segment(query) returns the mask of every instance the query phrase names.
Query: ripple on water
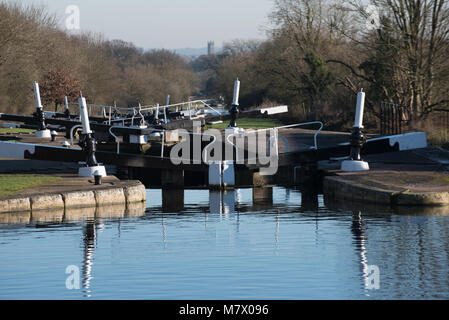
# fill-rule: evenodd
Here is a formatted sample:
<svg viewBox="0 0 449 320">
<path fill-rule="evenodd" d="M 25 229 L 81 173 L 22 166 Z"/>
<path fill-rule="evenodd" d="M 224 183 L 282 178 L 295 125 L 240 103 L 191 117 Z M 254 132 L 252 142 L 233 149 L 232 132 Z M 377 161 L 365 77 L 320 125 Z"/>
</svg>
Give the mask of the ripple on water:
<svg viewBox="0 0 449 320">
<path fill-rule="evenodd" d="M 449 217 L 430 213 L 420 214 L 416 210 L 399 215 L 392 209 L 333 203 L 321 195 L 303 194 L 298 190 L 275 187 L 272 198 L 267 201 L 253 201 L 252 189 L 243 189 L 225 194 L 211 193 L 207 190 L 189 190 L 167 193 L 160 190 L 147 190 L 147 210 L 135 208 L 127 214 L 126 209 L 104 209 L 98 213 L 71 212 L 58 220 L 51 219 L 43 212 L 38 219 L 26 220 L 26 214 L 5 216 L 0 221 L 0 299 L 71 299 L 75 298 L 114 299 L 313 299 L 429 298 L 449 299 L 449 281 L 447 275 L 449 263 Z M 80 269 L 81 290 L 66 289 L 66 269 L 71 264 Z M 380 289 L 368 290 L 366 286 L 367 268 L 374 265 L 380 270 Z"/>
</svg>

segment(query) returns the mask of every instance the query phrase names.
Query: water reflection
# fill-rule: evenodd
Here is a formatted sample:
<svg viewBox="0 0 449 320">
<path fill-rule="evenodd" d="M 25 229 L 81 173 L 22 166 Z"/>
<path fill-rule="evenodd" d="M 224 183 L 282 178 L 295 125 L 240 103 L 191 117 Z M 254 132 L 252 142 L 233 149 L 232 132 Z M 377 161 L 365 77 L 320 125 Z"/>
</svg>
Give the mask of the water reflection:
<svg viewBox="0 0 449 320">
<path fill-rule="evenodd" d="M 61 223 L 63 220 L 64 214 L 64 210 L 63 208 L 61 209 L 52 210 L 48 211 L 44 210 L 38 211 L 32 211 L 31 214 L 31 223 Z"/>
<path fill-rule="evenodd" d="M 355 201 L 335 199 L 324 195 L 324 202 L 326 207 L 331 210 L 342 211 L 354 211 L 362 209 L 364 214 L 379 215 L 386 217 L 393 215 L 406 216 L 449 216 L 449 206 L 393 206 L 382 204 L 359 202 Z"/>
<path fill-rule="evenodd" d="M 253 204 L 255 205 L 260 204 L 264 205 L 268 205 L 273 203 L 273 188 L 271 187 L 256 187 L 258 188 L 253 188 Z"/>
<path fill-rule="evenodd" d="M 219 214 L 221 219 L 229 220 L 229 214 L 236 213 L 236 203 L 238 204 L 241 200 L 241 195 L 240 190 L 228 190 L 224 191 L 209 191 L 209 210 L 211 214 Z"/>
<path fill-rule="evenodd" d="M 326 198 L 312 189 L 287 189 L 275 187 L 265 188 L 228 190 L 221 192 L 205 190 L 149 190 L 148 204 L 72 209 L 63 211 L 8 214 L 0 215 L 2 242 L 0 253 L 6 262 L 15 258 L 12 246 L 9 254 L 6 248 L 12 243 L 23 245 L 21 237 L 39 225 L 39 238 L 49 242 L 49 248 L 53 248 L 54 240 L 51 236 L 57 233 L 58 241 L 75 236 L 83 287 L 79 294 L 86 298 L 131 298 L 139 292 L 147 295 L 154 291 L 152 298 L 162 298 L 156 293 L 167 292 L 173 298 L 186 298 L 176 295 L 182 292 L 191 293 L 194 298 L 228 298 L 232 296 L 217 296 L 217 291 L 209 288 L 219 288 L 230 293 L 239 292 L 239 297 L 260 298 L 301 298 L 312 292 L 319 292 L 316 298 L 418 297 L 423 296 L 449 297 L 449 280 L 446 275 L 449 263 L 449 220 L 444 216 L 447 208 L 392 208 L 337 201 Z M 69 245 L 64 247 L 65 251 L 53 251 L 42 246 L 38 257 L 28 258 L 32 263 L 43 260 L 48 269 L 53 268 L 48 262 L 54 254 L 69 255 L 68 261 L 76 255 Z M 379 265 L 382 279 L 381 289 L 377 291 L 370 290 L 370 265 Z M 8 269 L 0 264 L 0 274 Z M 5 281 L 0 278 L 0 285 L 5 286 Z M 59 232 L 60 228 L 70 232 Z M 11 281 L 9 289 L 15 287 Z"/>
<path fill-rule="evenodd" d="M 31 220 L 31 212 L 15 212 L 13 213 L 1 213 L 0 216 L 0 225 L 4 225 L 23 224 L 29 224 Z"/>
<path fill-rule="evenodd" d="M 215 214 L 221 214 L 223 211 L 223 205 L 222 196 L 222 192 L 218 191 L 210 191 L 209 193 L 209 197 L 210 213 Z"/>
<path fill-rule="evenodd" d="M 0 225 L 16 227 L 32 225 L 41 228 L 50 227 L 54 230 L 59 227 L 62 228 L 66 226 L 82 223 L 82 244 L 81 279 L 83 297 L 88 298 L 92 297 L 91 282 L 93 278 L 94 256 L 98 238 L 98 231 L 102 229 L 105 222 L 112 219 L 118 222 L 119 232 L 120 235 L 120 220 L 126 217 L 131 218 L 146 216 L 146 207 L 145 203 L 131 203 L 133 204 L 96 207 L 71 208 L 45 211 L 47 210 L 42 210 L 30 212 L 20 212 L 0 214 Z"/>
<path fill-rule="evenodd" d="M 445 206 L 425 207 L 389 206 L 374 204 L 364 204 L 348 201 L 340 201 L 325 197 L 325 206 L 339 214 L 343 214 L 348 211 L 352 212 L 352 232 L 356 251 L 358 255 L 365 285 L 365 294 L 373 294 L 373 290 L 367 290 L 372 284 L 369 274 L 373 267 L 379 267 L 381 282 L 381 291 L 400 298 L 406 298 L 411 296 L 415 298 L 447 296 L 449 288 L 449 279 L 445 274 L 449 265 L 449 232 L 447 227 L 448 223 L 449 207 Z M 368 242 L 369 225 L 373 229 L 369 233 L 370 237 Z M 370 255 L 371 263 L 367 262 Z M 368 252 L 367 248 L 371 248 Z"/>
<path fill-rule="evenodd" d="M 164 216 L 162 216 L 162 233 L 163 239 L 164 249 L 166 249 L 167 243 L 167 234 L 166 227 L 165 223 Z"/>
<path fill-rule="evenodd" d="M 94 221 L 88 221 L 84 228 L 84 233 L 83 242 L 84 246 L 83 250 L 82 273 L 82 281 L 84 296 L 88 298 L 91 297 L 90 282 L 92 278 L 92 272 L 94 249 L 95 251 L 96 243 L 97 223 Z"/>
<path fill-rule="evenodd" d="M 122 205 L 108 205 L 97 207 L 96 216 L 96 218 L 101 219 L 119 219 L 124 218 L 126 210 L 126 205 L 124 204 L 120 204 Z"/>
<path fill-rule="evenodd" d="M 365 244 L 367 240 L 364 223 L 363 224 L 362 213 L 359 211 L 355 211 L 352 213 L 352 217 L 351 232 L 352 230 L 355 246 L 355 250 L 359 258 L 360 264 L 360 270 L 362 274 L 363 280 L 364 286 L 365 284 L 365 289 L 369 289 L 370 285 L 369 278 L 368 279 L 369 274 L 369 270 L 367 258 L 367 252 Z"/>
<path fill-rule="evenodd" d="M 318 193 L 316 189 L 312 188 L 301 188 L 301 211 L 304 212 L 308 211 L 313 212 L 318 212 L 319 206 L 318 197 Z"/>
<path fill-rule="evenodd" d="M 20 212 L 4 213 L 0 213 L 0 225 L 26 225 L 33 224 L 42 226 L 47 224 L 55 226 L 86 221 L 88 220 L 103 219 L 122 219 L 126 217 L 141 217 L 145 215 L 146 208 L 145 203 L 132 203 L 125 205 L 115 205 L 96 207 L 89 207 L 71 208 L 52 210 L 44 210 Z"/>
<path fill-rule="evenodd" d="M 275 243 L 276 249 L 278 249 L 279 241 L 279 236 L 280 222 L 279 218 L 280 214 L 280 212 L 278 208 L 276 216 L 276 220 L 275 237 Z"/>
<path fill-rule="evenodd" d="M 140 217 L 145 216 L 146 206 L 147 205 L 143 202 L 138 202 L 136 203 L 128 203 L 126 209 L 125 213 L 125 217 L 129 217 L 127 218 L 134 217 Z"/>
<path fill-rule="evenodd" d="M 86 208 L 68 208 L 65 210 L 64 217 L 64 222 L 68 223 L 73 222 L 88 220 L 92 220 L 95 219 L 95 214 L 98 208 L 94 207 L 88 207 Z"/>
<path fill-rule="evenodd" d="M 184 208 L 184 189 L 163 189 L 162 192 L 162 211 L 165 213 L 174 213 L 182 211 Z"/>
</svg>

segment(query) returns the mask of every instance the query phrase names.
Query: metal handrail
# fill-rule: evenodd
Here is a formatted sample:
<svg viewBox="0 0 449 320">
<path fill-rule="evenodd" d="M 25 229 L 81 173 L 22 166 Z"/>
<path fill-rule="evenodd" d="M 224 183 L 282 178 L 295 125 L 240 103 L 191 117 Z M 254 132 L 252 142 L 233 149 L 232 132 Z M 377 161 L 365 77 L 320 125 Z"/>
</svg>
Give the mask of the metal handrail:
<svg viewBox="0 0 449 320">
<path fill-rule="evenodd" d="M 210 163 L 207 159 L 207 153 L 208 149 L 212 144 L 216 142 L 217 138 L 216 136 L 211 134 L 197 133 L 193 133 L 188 133 L 193 135 L 208 136 L 213 138 L 213 139 L 203 150 L 202 155 L 202 159 L 204 163 Z M 162 134 L 162 141 L 161 154 L 160 158 L 162 159 L 164 158 L 165 142 L 165 132 L 170 130 L 159 129 L 151 128 L 152 131 L 157 132 L 161 132 Z M 113 126 L 109 128 L 109 132 L 111 135 L 115 140 L 117 144 L 117 154 L 120 154 L 120 138 L 111 131 L 115 128 L 120 128 L 122 129 L 124 127 L 117 126 Z M 179 159 L 182 160 L 189 160 L 190 162 L 190 159 Z"/>
<path fill-rule="evenodd" d="M 194 104 L 197 103 L 203 103 L 203 105 L 205 101 L 210 101 L 208 100 L 193 100 L 195 101 L 190 101 L 173 104 L 162 106 L 166 108 L 167 108 L 179 106 L 186 105 L 190 103 Z M 143 110 L 150 110 L 155 108 L 155 106 L 153 105 L 146 105 L 141 107 L 145 109 Z"/>
<path fill-rule="evenodd" d="M 119 137 L 115 135 L 112 131 L 112 129 L 117 128 L 122 128 L 124 127 L 116 126 L 112 126 L 109 128 L 109 132 L 112 137 L 114 137 L 115 141 L 117 144 L 117 154 L 120 154 L 120 141 Z"/>
<path fill-rule="evenodd" d="M 219 114 L 217 115 L 221 115 L 221 113 L 219 111 L 212 107 L 204 101 L 209 101 L 207 100 L 200 100 L 205 106 L 209 108 L 213 111 L 217 113 Z"/>
<path fill-rule="evenodd" d="M 162 106 L 150 105 L 134 107 L 127 107 L 108 106 L 92 104 L 87 104 L 89 110 L 92 108 L 97 108 L 101 109 L 104 114 L 107 107 L 109 110 L 108 123 L 122 121 L 122 119 L 111 119 L 111 113 L 112 109 L 118 112 L 132 112 L 133 114 L 132 118 L 126 118 L 126 120 L 137 118 L 139 118 L 135 115 L 139 115 L 144 119 L 142 112 L 152 111 L 158 108 L 163 110 L 165 117 L 166 115 L 166 110 L 173 107 L 183 106 L 187 106 L 189 113 L 189 119 L 191 116 L 191 111 L 192 105 L 200 103 L 211 110 L 219 115 L 222 115 L 222 113 L 208 104 L 207 102 L 211 100 L 197 100 L 193 101 L 184 102 Z M 76 102 L 69 102 L 68 105 L 80 105 Z"/>
<path fill-rule="evenodd" d="M 311 122 L 301 123 L 283 126 L 276 127 L 272 128 L 261 129 L 250 131 L 245 131 L 245 133 L 250 133 L 262 131 L 265 131 L 273 129 L 277 130 L 282 129 L 291 128 L 301 126 L 311 125 L 316 124 L 320 124 L 320 128 L 318 129 L 314 135 L 314 146 L 310 148 L 317 150 L 317 136 L 322 130 L 324 126 L 324 124 L 320 121 L 313 121 Z"/>
<path fill-rule="evenodd" d="M 230 134 L 226 137 L 226 141 L 234 147 L 236 151 L 236 158 L 238 161 L 238 148 L 234 143 L 230 141 L 230 138 L 239 135 L 243 135 L 261 132 L 263 131 L 274 130 L 274 137 L 270 137 L 269 141 L 270 143 L 270 148 L 269 150 L 271 154 L 271 144 L 273 139 L 275 140 L 276 150 L 276 155 L 280 154 L 279 153 L 278 137 L 278 133 L 279 129 L 283 129 L 301 126 L 316 124 L 320 124 L 320 128 L 316 132 L 314 135 L 314 146 L 310 147 L 311 149 L 318 150 L 317 141 L 317 135 L 323 130 L 324 124 L 320 121 L 312 121 L 314 122 L 309 122 L 289 125 L 271 128 L 260 129 L 256 130 L 249 130 L 242 133 L 234 133 Z"/>
<path fill-rule="evenodd" d="M 213 139 L 203 150 L 202 155 L 202 159 L 204 163 L 209 163 L 206 158 L 206 152 L 210 146 L 211 145 L 216 142 L 217 138 L 216 136 L 212 134 L 198 133 L 193 132 L 189 132 L 189 134 L 193 135 L 208 136 L 213 138 Z M 163 156 L 163 151 L 165 147 L 165 132 L 167 131 L 171 131 L 173 130 L 153 129 L 151 130 L 158 132 L 162 132 L 162 145 L 161 150 L 162 150 L 161 154 L 161 158 L 165 158 Z M 183 160 L 188 160 L 186 159 L 180 159 Z M 188 159 L 189 161 L 191 160 L 189 159 Z"/>
<path fill-rule="evenodd" d="M 74 145 L 73 142 L 73 136 L 74 130 L 78 128 L 82 128 L 82 125 L 75 125 L 77 126 L 73 126 L 70 131 L 70 139 L 72 147 Z"/>
<path fill-rule="evenodd" d="M 131 111 L 139 107 L 122 107 L 110 106 L 91 104 L 87 104 L 88 107 L 97 108 L 109 108 L 111 107 L 116 109 L 117 110 L 124 110 Z M 193 103 L 201 103 L 206 104 L 205 102 L 210 100 L 193 100 L 195 101 L 190 101 L 173 104 L 162 106 L 160 106 L 166 108 L 184 105 L 185 105 L 189 103 L 195 104 Z M 151 105 L 147 105 L 141 106 L 143 112 L 144 111 L 151 110 L 156 108 L 156 106 L 152 104 Z M 78 102 L 69 102 L 69 105 L 78 105 Z"/>
</svg>

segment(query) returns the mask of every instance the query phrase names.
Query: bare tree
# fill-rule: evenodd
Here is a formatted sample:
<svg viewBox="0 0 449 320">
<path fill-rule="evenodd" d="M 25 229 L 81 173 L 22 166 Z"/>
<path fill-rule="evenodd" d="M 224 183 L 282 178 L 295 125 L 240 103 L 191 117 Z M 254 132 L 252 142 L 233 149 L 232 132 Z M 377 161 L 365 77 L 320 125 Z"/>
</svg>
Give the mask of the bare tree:
<svg viewBox="0 0 449 320">
<path fill-rule="evenodd" d="M 448 56 L 449 52 L 449 8 L 447 0 L 372 0 L 371 4 L 379 11 L 379 27 L 375 30 L 367 29 L 363 23 L 370 18 L 365 5 L 350 0 L 345 10 L 351 10 L 361 19 L 360 30 L 363 30 L 358 38 L 353 38 L 354 45 L 364 58 L 358 65 L 342 59 L 329 59 L 328 63 L 337 63 L 347 68 L 352 75 L 369 83 L 378 94 L 378 98 L 410 106 L 415 117 L 420 118 L 426 117 L 431 111 L 437 107 L 445 106 L 449 103 L 447 86 L 449 70 Z"/>
<path fill-rule="evenodd" d="M 0 0 L 0 112 L 26 113 L 33 109 L 33 96 L 29 94 L 33 81 L 40 81 L 44 103 L 58 105 L 62 103 L 63 95 L 78 96 L 80 88 L 91 103 L 110 104 L 115 100 L 121 105 L 144 100 L 146 104 L 163 103 L 167 94 L 171 95 L 173 101 L 184 100 L 196 90 L 196 77 L 189 64 L 176 54 L 165 50 L 146 52 L 130 43 L 119 40 L 108 41 L 100 34 L 86 33 L 75 35 L 69 34 L 57 27 L 55 17 L 43 8 L 9 3 Z"/>
</svg>

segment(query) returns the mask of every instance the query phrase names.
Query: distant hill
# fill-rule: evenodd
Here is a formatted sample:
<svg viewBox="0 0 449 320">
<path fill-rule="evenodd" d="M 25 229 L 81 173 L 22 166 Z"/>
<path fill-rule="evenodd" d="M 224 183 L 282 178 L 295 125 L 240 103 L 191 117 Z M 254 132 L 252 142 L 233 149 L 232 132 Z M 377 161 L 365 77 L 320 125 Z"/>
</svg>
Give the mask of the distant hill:
<svg viewBox="0 0 449 320">
<path fill-rule="evenodd" d="M 180 55 L 190 57 L 196 57 L 207 54 L 207 47 L 203 47 L 205 48 L 189 48 L 173 49 L 173 51 Z M 220 53 L 222 50 L 222 48 L 215 48 L 215 53 Z"/>
<path fill-rule="evenodd" d="M 173 49 L 174 52 L 180 55 L 191 57 L 199 56 L 208 54 L 207 53 L 207 49 L 206 47 L 204 48 L 187 48 Z"/>
<path fill-rule="evenodd" d="M 203 47 L 205 48 L 190 48 L 170 49 L 166 49 L 168 50 L 176 53 L 182 56 L 184 56 L 190 58 L 194 58 L 198 57 L 202 55 L 206 55 L 207 53 L 207 47 Z M 215 52 L 216 54 L 221 53 L 223 49 L 221 48 L 215 48 Z M 145 49 L 148 50 L 152 50 L 157 48 L 152 48 L 150 49 Z"/>
</svg>

